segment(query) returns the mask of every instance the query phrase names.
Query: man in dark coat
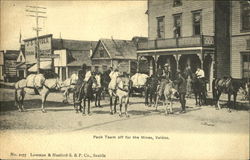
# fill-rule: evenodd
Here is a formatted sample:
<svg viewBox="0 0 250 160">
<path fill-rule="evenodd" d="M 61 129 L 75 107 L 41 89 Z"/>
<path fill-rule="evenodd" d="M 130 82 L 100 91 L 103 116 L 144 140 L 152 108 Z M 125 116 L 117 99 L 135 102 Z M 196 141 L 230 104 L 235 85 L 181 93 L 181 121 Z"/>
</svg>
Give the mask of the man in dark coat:
<svg viewBox="0 0 250 160">
<path fill-rule="evenodd" d="M 186 105 L 185 107 L 186 103 L 185 97 L 186 93 L 186 81 L 185 79 L 179 71 L 177 73 L 177 79 L 173 82 L 177 85 L 177 89 L 179 94 L 179 99 L 181 104 L 182 110 L 181 112 L 184 113 L 186 112 Z"/>
<path fill-rule="evenodd" d="M 81 68 L 78 72 L 78 80 L 76 86 L 76 91 L 77 99 L 76 103 L 80 103 L 81 96 L 80 95 L 81 91 L 83 87 L 84 83 L 83 83 L 85 78 L 86 72 L 87 67 L 86 64 L 83 64 Z"/>
</svg>

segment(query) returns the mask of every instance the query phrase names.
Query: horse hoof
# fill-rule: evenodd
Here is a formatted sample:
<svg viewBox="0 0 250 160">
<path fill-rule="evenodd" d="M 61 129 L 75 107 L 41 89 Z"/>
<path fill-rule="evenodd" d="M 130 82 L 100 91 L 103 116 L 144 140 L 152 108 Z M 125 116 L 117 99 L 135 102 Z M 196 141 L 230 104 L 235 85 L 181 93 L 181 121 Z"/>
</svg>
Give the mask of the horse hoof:
<svg viewBox="0 0 250 160">
<path fill-rule="evenodd" d="M 17 111 L 22 112 L 22 110 L 20 109 Z"/>
<path fill-rule="evenodd" d="M 86 116 L 85 112 L 84 114 L 83 112 L 82 116 Z"/>
<path fill-rule="evenodd" d="M 121 117 L 123 117 L 123 115 L 121 114 L 118 115 Z"/>
<path fill-rule="evenodd" d="M 126 117 L 129 118 L 131 116 L 127 114 Z"/>
<path fill-rule="evenodd" d="M 42 110 L 42 113 L 46 113 L 46 110 Z"/>
<path fill-rule="evenodd" d="M 91 116 L 92 114 L 93 113 L 88 113 L 88 116 Z"/>
</svg>

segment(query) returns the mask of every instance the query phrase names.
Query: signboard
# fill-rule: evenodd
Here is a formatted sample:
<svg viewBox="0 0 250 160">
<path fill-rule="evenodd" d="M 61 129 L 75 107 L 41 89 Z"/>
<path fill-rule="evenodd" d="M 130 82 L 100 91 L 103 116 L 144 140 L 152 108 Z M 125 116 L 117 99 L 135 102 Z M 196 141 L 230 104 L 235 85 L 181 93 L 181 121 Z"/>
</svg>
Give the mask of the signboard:
<svg viewBox="0 0 250 160">
<path fill-rule="evenodd" d="M 54 52 L 53 56 L 57 56 L 59 58 L 55 58 L 54 61 L 54 66 L 56 67 L 60 67 L 68 65 L 67 64 L 67 51 L 65 50 L 54 50 Z"/>
<path fill-rule="evenodd" d="M 34 38 L 25 40 L 24 39 L 25 49 L 26 63 L 32 63 L 36 62 L 36 38 Z M 39 44 L 39 52 L 41 58 L 44 55 L 48 55 L 52 54 L 52 35 L 44 35 L 46 36 L 41 36 L 38 38 Z"/>
</svg>

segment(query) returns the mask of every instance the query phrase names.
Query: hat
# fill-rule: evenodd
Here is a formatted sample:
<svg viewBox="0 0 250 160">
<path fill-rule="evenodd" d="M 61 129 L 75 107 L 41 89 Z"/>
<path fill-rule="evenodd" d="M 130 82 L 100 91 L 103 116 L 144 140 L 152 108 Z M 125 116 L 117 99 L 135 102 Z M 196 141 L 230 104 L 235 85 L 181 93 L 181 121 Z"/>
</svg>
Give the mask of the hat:
<svg viewBox="0 0 250 160">
<path fill-rule="evenodd" d="M 169 64 L 167 62 L 165 65 L 164 63 L 164 67 L 169 67 Z"/>
</svg>

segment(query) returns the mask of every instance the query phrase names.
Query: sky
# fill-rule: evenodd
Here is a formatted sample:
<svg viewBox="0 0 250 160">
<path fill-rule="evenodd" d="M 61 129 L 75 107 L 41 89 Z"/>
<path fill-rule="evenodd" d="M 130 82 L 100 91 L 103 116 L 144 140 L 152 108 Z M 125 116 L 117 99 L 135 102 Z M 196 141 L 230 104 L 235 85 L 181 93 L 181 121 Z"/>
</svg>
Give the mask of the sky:
<svg viewBox="0 0 250 160">
<path fill-rule="evenodd" d="M 19 49 L 20 43 L 19 45 L 20 32 L 21 34 L 22 40 L 28 38 L 35 37 L 36 33 L 32 28 L 36 26 L 35 19 L 36 18 L 27 16 L 29 13 L 26 12 L 27 6 L 40 6 L 48 8 L 40 11 L 46 11 L 46 14 L 40 14 L 44 16 L 48 18 L 39 20 L 39 26 L 43 28 L 39 33 L 39 35 L 49 34 L 53 34 L 53 38 L 60 38 L 60 34 L 63 39 L 86 40 L 92 40 L 97 41 L 101 38 L 125 39 L 126 40 L 132 39 L 133 36 L 142 36 L 147 37 L 147 30 L 148 26 L 147 21 L 147 16 L 145 13 L 147 9 L 147 1 L 4 1 L 1 2 L 0 41 L 0 50 Z"/>
</svg>

